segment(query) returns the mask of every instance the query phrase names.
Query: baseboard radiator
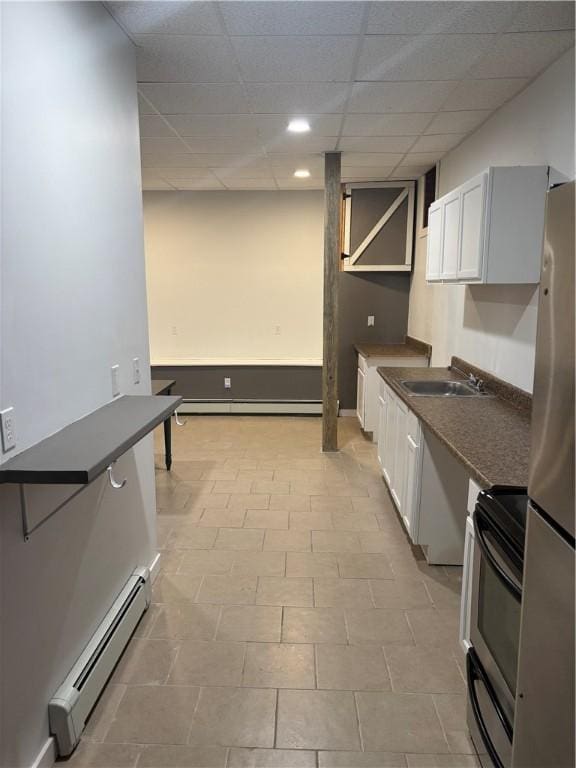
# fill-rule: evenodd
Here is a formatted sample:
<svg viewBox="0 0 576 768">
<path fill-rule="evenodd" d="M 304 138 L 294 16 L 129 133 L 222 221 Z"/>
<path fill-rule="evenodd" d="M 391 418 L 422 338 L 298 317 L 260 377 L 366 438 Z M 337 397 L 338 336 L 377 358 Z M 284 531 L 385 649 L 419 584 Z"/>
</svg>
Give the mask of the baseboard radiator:
<svg viewBox="0 0 576 768">
<path fill-rule="evenodd" d="M 141 617 L 150 604 L 151 596 L 150 574 L 148 568 L 139 568 L 131 576 L 72 669 L 49 703 L 49 716 L 50 730 L 56 741 L 59 755 L 69 756 L 79 741 L 86 721 Z"/>
<path fill-rule="evenodd" d="M 314 400 L 237 400 L 215 399 L 185 399 L 178 409 L 178 413 L 199 414 L 227 414 L 264 415 L 268 414 L 289 415 L 322 415 L 322 402 Z"/>
</svg>

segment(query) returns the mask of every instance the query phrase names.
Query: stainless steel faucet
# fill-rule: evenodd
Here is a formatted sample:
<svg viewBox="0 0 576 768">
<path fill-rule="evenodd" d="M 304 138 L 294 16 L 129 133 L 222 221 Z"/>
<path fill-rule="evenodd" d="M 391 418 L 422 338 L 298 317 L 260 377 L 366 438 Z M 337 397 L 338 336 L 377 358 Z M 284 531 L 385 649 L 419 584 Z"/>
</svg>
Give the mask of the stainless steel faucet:
<svg viewBox="0 0 576 768">
<path fill-rule="evenodd" d="M 484 392 L 485 386 L 485 382 L 471 373 L 469 373 L 468 378 L 468 383 L 475 389 L 479 392 Z"/>
</svg>

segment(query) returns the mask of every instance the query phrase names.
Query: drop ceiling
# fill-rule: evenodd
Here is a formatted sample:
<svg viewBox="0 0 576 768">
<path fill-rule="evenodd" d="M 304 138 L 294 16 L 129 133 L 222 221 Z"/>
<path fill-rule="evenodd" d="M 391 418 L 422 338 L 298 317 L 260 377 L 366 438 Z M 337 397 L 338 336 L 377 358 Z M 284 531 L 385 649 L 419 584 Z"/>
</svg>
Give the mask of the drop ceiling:
<svg viewBox="0 0 576 768">
<path fill-rule="evenodd" d="M 289 189 L 322 188 L 324 151 L 342 151 L 343 180 L 362 181 L 417 178 L 574 44 L 574 4 L 570 2 L 407 2 L 253 1 L 214 2 L 110 2 L 106 6 L 136 45 L 144 189 L 153 190 Z M 307 134 L 290 134 L 285 130 L 290 119 L 306 116 L 312 128 Z M 297 168 L 309 168 L 311 178 L 297 179 L 292 175 Z"/>
</svg>

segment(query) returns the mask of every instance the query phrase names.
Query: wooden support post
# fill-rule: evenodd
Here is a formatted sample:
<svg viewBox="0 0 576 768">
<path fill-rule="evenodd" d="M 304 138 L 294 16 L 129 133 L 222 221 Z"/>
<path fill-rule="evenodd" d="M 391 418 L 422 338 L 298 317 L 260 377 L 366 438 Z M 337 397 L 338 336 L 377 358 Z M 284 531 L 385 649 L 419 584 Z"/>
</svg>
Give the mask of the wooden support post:
<svg viewBox="0 0 576 768">
<path fill-rule="evenodd" d="M 325 202 L 324 225 L 324 280 L 323 303 L 323 361 L 322 384 L 323 407 L 322 432 L 322 451 L 327 452 L 338 451 L 337 418 L 338 314 L 338 292 L 340 249 L 341 179 L 341 153 L 325 153 Z"/>
</svg>

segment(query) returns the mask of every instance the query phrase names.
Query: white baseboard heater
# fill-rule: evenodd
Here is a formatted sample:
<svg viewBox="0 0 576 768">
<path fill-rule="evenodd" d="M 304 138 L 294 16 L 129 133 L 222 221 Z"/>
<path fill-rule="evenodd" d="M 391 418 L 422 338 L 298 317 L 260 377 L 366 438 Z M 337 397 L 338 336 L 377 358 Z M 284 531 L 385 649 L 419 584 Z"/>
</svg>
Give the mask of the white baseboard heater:
<svg viewBox="0 0 576 768">
<path fill-rule="evenodd" d="M 322 401 L 310 400 L 241 400 L 211 399 L 185 399 L 178 408 L 178 413 L 185 414 L 247 414 L 262 415 L 267 414 L 290 415 L 322 415 Z"/>
<path fill-rule="evenodd" d="M 150 574 L 148 568 L 139 568 L 131 576 L 72 669 L 49 703 L 49 720 L 51 734 L 55 737 L 59 756 L 69 756 L 79 741 L 86 721 L 141 617 L 150 604 L 151 596 Z"/>
</svg>

